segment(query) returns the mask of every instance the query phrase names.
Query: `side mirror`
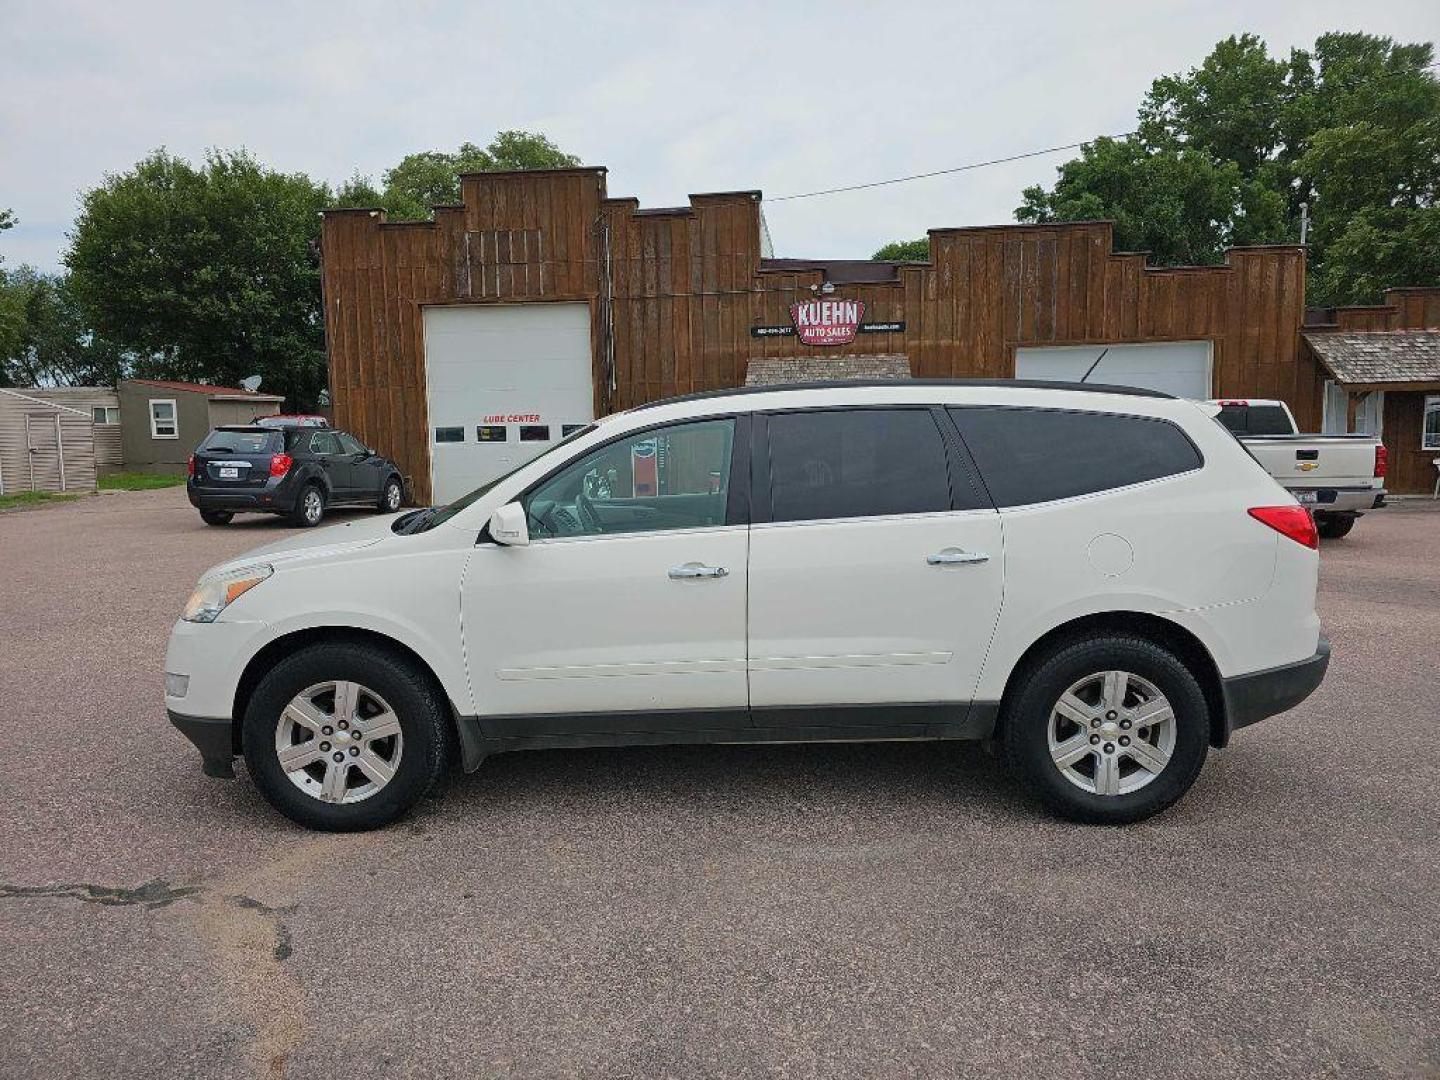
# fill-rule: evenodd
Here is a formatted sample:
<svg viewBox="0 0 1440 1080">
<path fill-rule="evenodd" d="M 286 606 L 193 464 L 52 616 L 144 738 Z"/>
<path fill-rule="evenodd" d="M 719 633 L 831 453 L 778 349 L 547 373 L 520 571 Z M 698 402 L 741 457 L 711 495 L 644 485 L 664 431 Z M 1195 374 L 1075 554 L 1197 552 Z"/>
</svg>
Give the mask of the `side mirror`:
<svg viewBox="0 0 1440 1080">
<path fill-rule="evenodd" d="M 518 503 L 509 503 L 500 507 L 493 512 L 488 525 L 489 536 L 498 543 L 507 546 L 527 546 L 529 542 L 528 526 L 524 507 Z"/>
</svg>

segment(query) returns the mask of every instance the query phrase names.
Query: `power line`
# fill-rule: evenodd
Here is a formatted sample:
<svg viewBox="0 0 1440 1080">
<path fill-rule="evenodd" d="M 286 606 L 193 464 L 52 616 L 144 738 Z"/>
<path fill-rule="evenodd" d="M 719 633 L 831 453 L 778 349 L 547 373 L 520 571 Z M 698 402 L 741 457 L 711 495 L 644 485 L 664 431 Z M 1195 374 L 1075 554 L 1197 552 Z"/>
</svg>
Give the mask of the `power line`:
<svg viewBox="0 0 1440 1080">
<path fill-rule="evenodd" d="M 1078 148 L 1105 136 L 1097 136 L 1082 141 L 944 169 L 894 178 L 839 187 L 770 198 L 767 202 L 786 201 L 885 186 L 921 179 L 958 173 L 995 165 L 1012 162 Z M 1133 131 L 1110 136 L 1110 138 L 1125 138 L 1138 132 Z"/>
<path fill-rule="evenodd" d="M 1051 147 L 954 167 L 882 180 L 769 198 L 766 203 L 795 200 L 887 186 L 922 179 L 954 174 L 1079 148 L 1100 138 L 1122 139 L 1138 134 L 1137 130 L 1108 136 L 1097 136 L 1082 141 L 1055 147 Z M 1416 74 L 1440 67 L 1440 60 L 1415 68 L 1404 68 L 1369 77 L 1369 81 L 1376 82 L 1391 77 Z"/>
</svg>

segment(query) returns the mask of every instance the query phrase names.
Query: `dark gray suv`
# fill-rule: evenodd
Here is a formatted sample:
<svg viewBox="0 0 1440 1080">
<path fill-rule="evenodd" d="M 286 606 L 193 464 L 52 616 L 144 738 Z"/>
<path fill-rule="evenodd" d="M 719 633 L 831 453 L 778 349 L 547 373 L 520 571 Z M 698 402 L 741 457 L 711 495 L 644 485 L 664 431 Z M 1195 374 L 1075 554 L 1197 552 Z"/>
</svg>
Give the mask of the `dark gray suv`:
<svg viewBox="0 0 1440 1080">
<path fill-rule="evenodd" d="M 383 512 L 397 512 L 404 500 L 404 480 L 396 463 L 374 452 L 349 433 L 326 427 L 294 426 L 275 427 L 256 424 L 215 428 L 190 457 L 187 495 L 208 525 L 228 525 L 236 512 L 261 512 L 287 516 L 296 526 L 309 527 L 320 524 L 329 508 L 339 505 L 371 505 Z"/>
</svg>

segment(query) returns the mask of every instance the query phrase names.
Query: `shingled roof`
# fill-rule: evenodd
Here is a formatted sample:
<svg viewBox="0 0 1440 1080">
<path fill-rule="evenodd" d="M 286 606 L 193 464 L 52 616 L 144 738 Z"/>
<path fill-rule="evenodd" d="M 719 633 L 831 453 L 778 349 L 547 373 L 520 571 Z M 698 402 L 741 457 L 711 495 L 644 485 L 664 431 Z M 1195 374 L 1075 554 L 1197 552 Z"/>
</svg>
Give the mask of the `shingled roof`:
<svg viewBox="0 0 1440 1080">
<path fill-rule="evenodd" d="M 1366 385 L 1440 383 L 1440 330 L 1401 330 L 1365 332 L 1313 332 L 1304 334 L 1304 338 L 1336 380 L 1341 384 Z"/>
<path fill-rule="evenodd" d="M 766 386 L 819 381 L 842 380 L 907 379 L 912 376 L 908 359 L 904 354 L 880 354 L 876 355 L 819 355 L 794 357 L 752 358 L 748 364 L 745 382 L 746 386 Z"/>
</svg>

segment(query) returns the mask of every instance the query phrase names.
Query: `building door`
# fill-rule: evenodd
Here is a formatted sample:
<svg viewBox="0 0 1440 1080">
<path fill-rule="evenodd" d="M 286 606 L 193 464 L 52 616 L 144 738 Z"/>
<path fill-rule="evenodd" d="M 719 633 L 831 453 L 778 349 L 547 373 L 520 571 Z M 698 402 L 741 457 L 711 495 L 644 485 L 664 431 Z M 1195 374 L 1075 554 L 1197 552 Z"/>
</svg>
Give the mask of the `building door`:
<svg viewBox="0 0 1440 1080">
<path fill-rule="evenodd" d="M 28 453 L 30 487 L 32 491 L 66 491 L 66 484 L 59 416 L 54 413 L 27 413 L 26 418 L 27 448 Z"/>
<path fill-rule="evenodd" d="M 1179 397 L 1203 400 L 1212 398 L 1212 344 L 1207 341 L 1193 341 L 1077 346 L 1023 346 L 1016 349 L 1016 378 L 1075 382 L 1085 377 L 1085 382 L 1135 387 L 1163 392 Z"/>
<path fill-rule="evenodd" d="M 537 303 L 531 304 L 436 306 L 423 309 L 428 420 L 433 501 L 447 502 L 537 456 L 576 427 L 594 419 L 589 306 L 582 303 Z"/>
</svg>

